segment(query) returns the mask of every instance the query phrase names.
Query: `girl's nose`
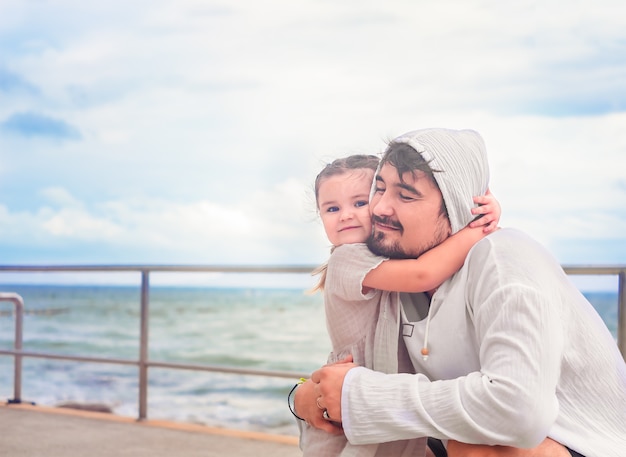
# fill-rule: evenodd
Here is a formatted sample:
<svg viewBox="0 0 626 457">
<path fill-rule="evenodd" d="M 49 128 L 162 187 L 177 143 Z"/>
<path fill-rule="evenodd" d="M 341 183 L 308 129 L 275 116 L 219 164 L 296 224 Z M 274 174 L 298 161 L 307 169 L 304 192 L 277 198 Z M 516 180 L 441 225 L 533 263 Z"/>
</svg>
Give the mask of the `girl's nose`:
<svg viewBox="0 0 626 457">
<path fill-rule="evenodd" d="M 349 208 L 341 211 L 340 219 L 343 220 L 348 220 L 352 218 L 353 218 L 354 213 L 352 209 L 350 208 Z"/>
</svg>

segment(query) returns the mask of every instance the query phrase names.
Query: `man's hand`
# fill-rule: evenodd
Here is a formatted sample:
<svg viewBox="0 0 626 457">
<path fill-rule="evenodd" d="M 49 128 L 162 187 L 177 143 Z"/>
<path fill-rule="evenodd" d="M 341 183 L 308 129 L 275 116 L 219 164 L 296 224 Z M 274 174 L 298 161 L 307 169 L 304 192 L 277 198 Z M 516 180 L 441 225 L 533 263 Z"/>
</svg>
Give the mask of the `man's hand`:
<svg viewBox="0 0 626 457">
<path fill-rule="evenodd" d="M 338 424 L 342 423 L 341 398 L 341 394 L 344 381 L 346 375 L 349 370 L 357 366 L 352 362 L 352 358 L 350 357 L 342 361 L 331 365 L 327 365 L 312 373 L 311 380 L 314 384 L 316 406 L 323 411 L 326 410 L 327 414 L 326 420 Z"/>
<path fill-rule="evenodd" d="M 316 403 L 317 395 L 315 391 L 316 384 L 310 379 L 297 387 L 294 398 L 294 405 L 296 413 L 309 424 L 314 427 L 325 431 L 332 434 L 338 435 L 343 434 L 342 428 L 334 424 L 323 418 L 323 410 L 318 407 Z"/>
</svg>

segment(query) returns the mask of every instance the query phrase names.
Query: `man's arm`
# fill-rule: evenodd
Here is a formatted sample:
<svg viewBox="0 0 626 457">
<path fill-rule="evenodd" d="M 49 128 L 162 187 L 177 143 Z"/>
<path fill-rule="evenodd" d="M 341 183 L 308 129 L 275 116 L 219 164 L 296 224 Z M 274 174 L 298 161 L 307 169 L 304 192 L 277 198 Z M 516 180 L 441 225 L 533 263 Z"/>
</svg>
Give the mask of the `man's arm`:
<svg viewBox="0 0 626 457">
<path fill-rule="evenodd" d="M 447 446 L 448 457 L 567 457 L 571 455 L 564 446 L 549 438 L 545 438 L 538 446 L 528 449 L 505 446 L 494 446 L 478 444 L 470 444 L 449 440 Z M 340 396 L 344 380 L 349 371 L 354 368 L 354 364 L 340 364 L 323 367 L 312 374 L 312 378 L 308 382 L 314 398 L 321 397 L 320 404 L 327 409 L 332 420 L 339 423 L 341 416 L 341 400 Z M 433 456 L 429 449 L 426 455 Z M 324 425 L 322 420 L 320 426 Z M 315 408 L 319 410 L 316 404 Z"/>
</svg>

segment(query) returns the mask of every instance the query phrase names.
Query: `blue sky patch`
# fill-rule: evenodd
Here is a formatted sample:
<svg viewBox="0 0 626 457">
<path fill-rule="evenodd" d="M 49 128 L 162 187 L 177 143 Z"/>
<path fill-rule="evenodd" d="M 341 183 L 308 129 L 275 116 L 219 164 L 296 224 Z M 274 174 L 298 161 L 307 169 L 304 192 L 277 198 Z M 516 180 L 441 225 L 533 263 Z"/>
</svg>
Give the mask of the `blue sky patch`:
<svg viewBox="0 0 626 457">
<path fill-rule="evenodd" d="M 61 139 L 76 140 L 82 138 L 79 130 L 65 121 L 39 114 L 30 112 L 24 113 L 16 113 L 8 117 L 5 121 L 0 124 L 1 129 L 21 136 L 30 138 L 35 137 L 44 137 Z"/>
<path fill-rule="evenodd" d="M 36 95 L 39 93 L 38 88 L 19 75 L 2 68 L 0 68 L 0 92 L 10 93 L 14 93 L 18 92 Z"/>
</svg>

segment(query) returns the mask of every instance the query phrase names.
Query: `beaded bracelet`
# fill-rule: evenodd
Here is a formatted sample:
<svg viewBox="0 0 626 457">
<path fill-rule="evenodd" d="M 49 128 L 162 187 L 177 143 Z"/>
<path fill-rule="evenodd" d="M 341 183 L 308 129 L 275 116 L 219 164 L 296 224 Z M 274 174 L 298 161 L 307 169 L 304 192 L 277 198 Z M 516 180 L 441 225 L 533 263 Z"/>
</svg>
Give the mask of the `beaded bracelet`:
<svg viewBox="0 0 626 457">
<path fill-rule="evenodd" d="M 298 419 L 298 420 L 305 421 L 304 419 L 297 415 L 294 409 L 295 408 L 295 404 L 294 402 L 294 407 L 292 407 L 291 397 L 297 387 L 307 381 L 305 378 L 300 378 L 299 382 L 295 384 L 289 393 L 287 399 L 289 408 L 294 417 Z"/>
</svg>

